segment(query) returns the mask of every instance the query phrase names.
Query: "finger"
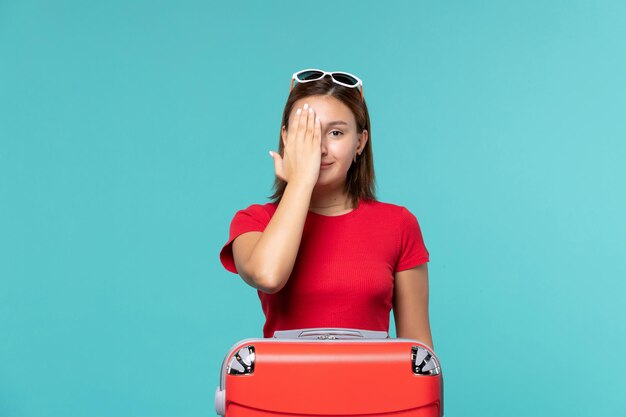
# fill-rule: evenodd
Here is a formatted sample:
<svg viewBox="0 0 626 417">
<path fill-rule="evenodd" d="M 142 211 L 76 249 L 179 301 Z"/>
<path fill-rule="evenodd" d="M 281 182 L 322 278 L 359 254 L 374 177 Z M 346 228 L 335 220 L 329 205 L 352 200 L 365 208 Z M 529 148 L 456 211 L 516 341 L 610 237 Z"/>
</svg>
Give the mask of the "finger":
<svg viewBox="0 0 626 417">
<path fill-rule="evenodd" d="M 315 129 L 314 138 L 313 136 L 314 143 L 320 143 L 321 141 L 321 122 L 317 116 L 315 118 Z"/>
<path fill-rule="evenodd" d="M 283 180 L 285 180 L 283 169 L 282 159 L 280 155 L 277 153 L 270 151 L 270 155 L 271 155 L 273 159 L 275 172 L 276 176 Z"/>
<path fill-rule="evenodd" d="M 299 142 L 303 140 L 305 138 L 307 126 L 308 116 L 309 113 L 307 104 L 305 104 L 305 108 L 303 108 L 301 113 L 300 114 L 300 118 L 297 133 L 297 139 Z"/>
<path fill-rule="evenodd" d="M 307 123 L 307 129 L 305 139 L 308 141 L 312 141 L 314 135 L 315 129 L 315 114 L 312 108 L 309 108 Z"/>
<path fill-rule="evenodd" d="M 288 130 L 287 140 L 288 142 L 292 142 L 297 136 L 298 130 L 300 123 L 301 113 L 302 111 L 299 107 L 296 111 L 292 125 Z"/>
</svg>

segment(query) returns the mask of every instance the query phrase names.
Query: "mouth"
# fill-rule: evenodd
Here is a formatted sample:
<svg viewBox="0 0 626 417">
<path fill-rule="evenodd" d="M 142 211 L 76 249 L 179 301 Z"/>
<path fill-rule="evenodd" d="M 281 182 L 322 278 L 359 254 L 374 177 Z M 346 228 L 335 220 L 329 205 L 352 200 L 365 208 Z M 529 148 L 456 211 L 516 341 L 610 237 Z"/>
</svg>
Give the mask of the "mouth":
<svg viewBox="0 0 626 417">
<path fill-rule="evenodd" d="M 321 163 L 320 167 L 322 168 L 326 168 L 332 165 L 332 163 Z"/>
</svg>

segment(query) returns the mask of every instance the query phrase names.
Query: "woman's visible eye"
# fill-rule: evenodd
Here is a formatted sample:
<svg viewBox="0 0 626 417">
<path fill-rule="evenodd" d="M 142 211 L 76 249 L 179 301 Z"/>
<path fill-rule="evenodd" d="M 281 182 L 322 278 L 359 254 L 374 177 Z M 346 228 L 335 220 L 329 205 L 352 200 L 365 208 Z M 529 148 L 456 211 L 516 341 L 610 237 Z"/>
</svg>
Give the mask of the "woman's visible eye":
<svg viewBox="0 0 626 417">
<path fill-rule="evenodd" d="M 335 130 L 333 130 L 330 132 L 329 133 L 333 134 L 331 133 L 336 133 L 343 134 L 341 131 Z M 332 135 L 335 136 L 339 136 L 337 135 Z"/>
</svg>

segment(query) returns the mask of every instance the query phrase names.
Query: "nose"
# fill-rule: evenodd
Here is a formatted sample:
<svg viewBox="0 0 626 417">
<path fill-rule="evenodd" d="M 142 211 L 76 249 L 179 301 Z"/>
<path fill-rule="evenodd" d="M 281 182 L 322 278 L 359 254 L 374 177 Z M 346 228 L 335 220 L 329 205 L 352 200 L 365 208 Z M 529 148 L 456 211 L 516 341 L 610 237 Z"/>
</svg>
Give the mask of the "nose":
<svg viewBox="0 0 626 417">
<path fill-rule="evenodd" d="M 321 152 L 322 156 L 326 155 L 327 153 L 327 138 L 326 138 L 323 136 L 321 140 Z"/>
</svg>

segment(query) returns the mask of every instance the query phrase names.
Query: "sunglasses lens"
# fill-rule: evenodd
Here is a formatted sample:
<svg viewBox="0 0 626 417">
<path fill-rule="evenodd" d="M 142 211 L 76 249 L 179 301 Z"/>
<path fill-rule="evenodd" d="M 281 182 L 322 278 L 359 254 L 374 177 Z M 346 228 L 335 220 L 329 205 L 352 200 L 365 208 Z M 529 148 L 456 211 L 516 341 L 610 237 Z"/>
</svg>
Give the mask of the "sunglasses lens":
<svg viewBox="0 0 626 417">
<path fill-rule="evenodd" d="M 352 86 L 356 86 L 358 84 L 358 80 L 356 79 L 352 76 L 348 74 L 344 73 L 333 73 L 333 77 L 334 77 L 336 81 Z"/>
<path fill-rule="evenodd" d="M 307 81 L 316 80 L 322 78 L 323 74 L 323 72 L 319 71 L 305 71 L 300 73 L 297 76 L 298 80 L 305 81 L 309 80 Z"/>
</svg>

